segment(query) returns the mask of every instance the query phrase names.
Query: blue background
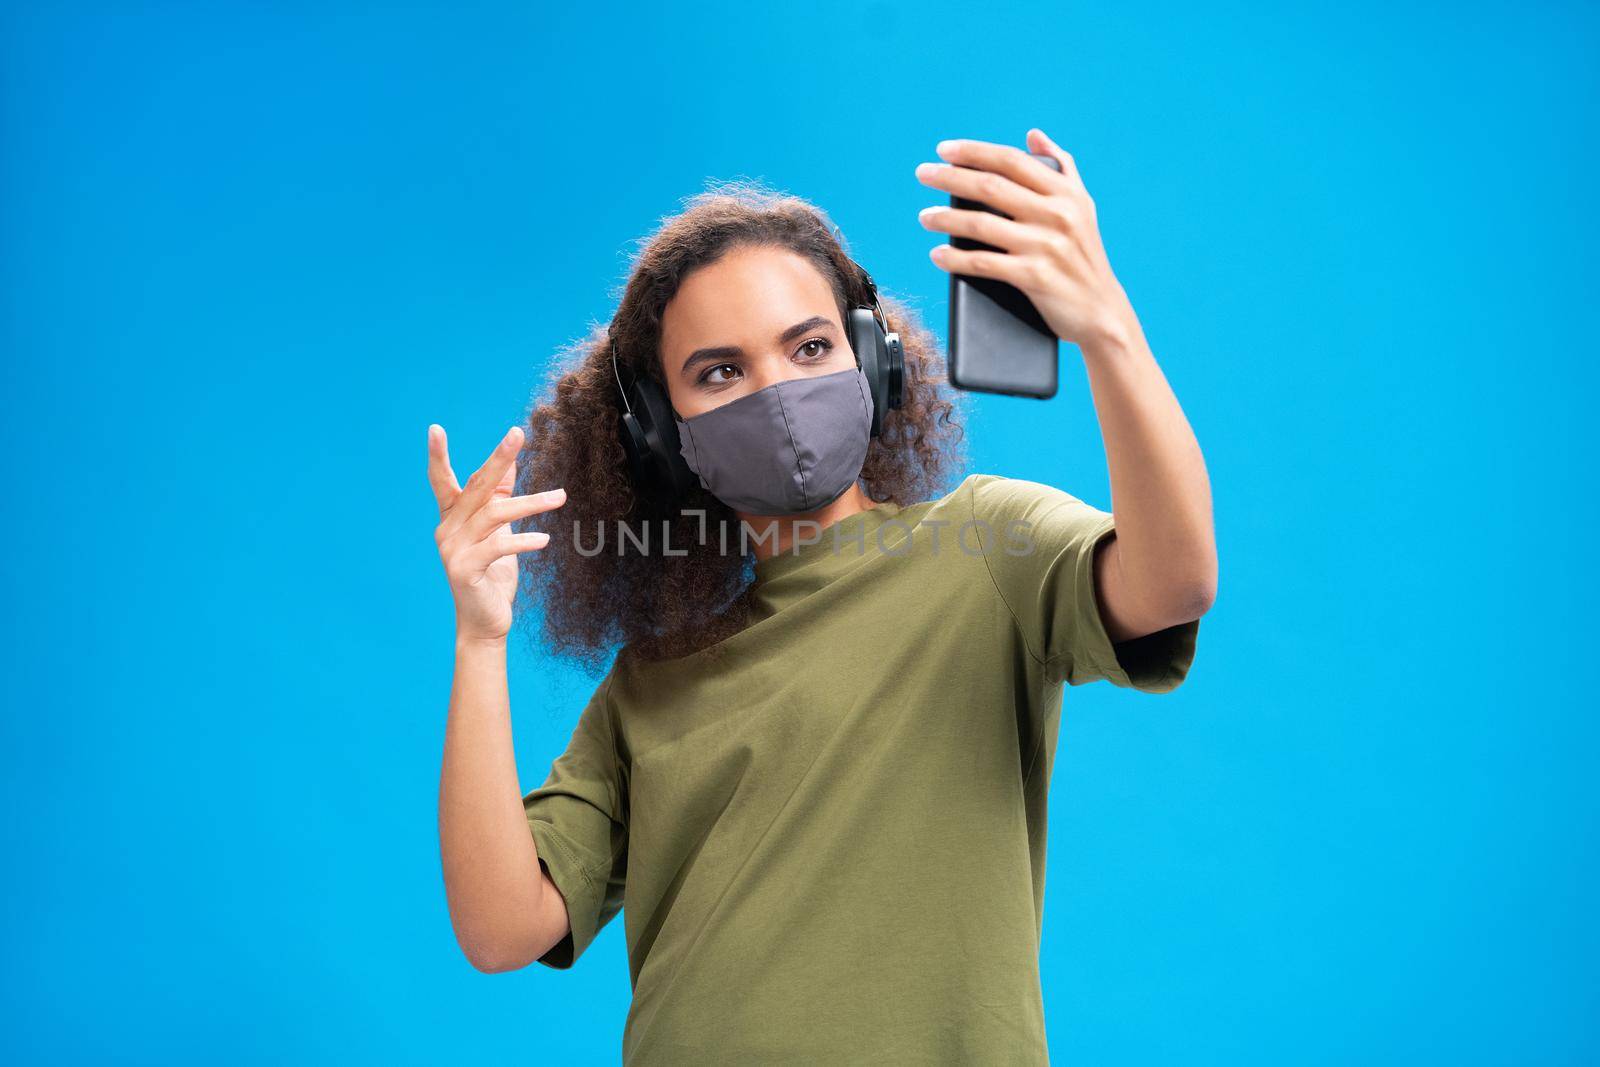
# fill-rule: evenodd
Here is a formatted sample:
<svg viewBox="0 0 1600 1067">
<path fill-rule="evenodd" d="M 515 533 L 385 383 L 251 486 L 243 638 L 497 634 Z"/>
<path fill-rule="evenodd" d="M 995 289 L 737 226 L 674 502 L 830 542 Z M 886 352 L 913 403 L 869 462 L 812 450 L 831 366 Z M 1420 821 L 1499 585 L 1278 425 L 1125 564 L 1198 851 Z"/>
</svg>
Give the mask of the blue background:
<svg viewBox="0 0 1600 1067">
<path fill-rule="evenodd" d="M 1042 970 L 1051 1053 L 1062 1063 L 1575 1063 L 1600 1057 L 1596 848 L 1593 573 L 1596 10 L 1592 5 L 1345 4 L 1309 14 L 1234 5 L 807 5 L 446 5 L 336 10 L 321 4 L 8 8 L 3 15 L 0 292 L 9 487 L 5 508 L 3 1045 L 8 1062 L 617 1061 L 629 990 L 621 920 L 571 970 L 479 975 L 454 945 L 440 879 L 434 806 L 452 664 L 453 611 L 434 543 L 424 430 L 443 423 L 463 478 L 523 411 L 556 349 L 611 313 L 633 244 L 709 179 L 757 177 L 828 209 L 874 275 L 944 336 L 946 284 L 915 211 L 940 199 L 912 175 L 945 136 L 1018 143 L 1037 124 L 1078 157 L 1115 267 L 1205 451 L 1215 496 L 1222 582 L 1188 682 L 1164 697 L 1096 685 L 1069 691 L 1054 784 Z M 971 469 L 1044 480 L 1109 507 L 1104 451 L 1077 349 L 1063 345 L 1063 390 L 1053 402 L 973 398 Z M 510 665 L 517 754 L 525 789 L 542 782 L 593 680 L 519 646 Z"/>
</svg>

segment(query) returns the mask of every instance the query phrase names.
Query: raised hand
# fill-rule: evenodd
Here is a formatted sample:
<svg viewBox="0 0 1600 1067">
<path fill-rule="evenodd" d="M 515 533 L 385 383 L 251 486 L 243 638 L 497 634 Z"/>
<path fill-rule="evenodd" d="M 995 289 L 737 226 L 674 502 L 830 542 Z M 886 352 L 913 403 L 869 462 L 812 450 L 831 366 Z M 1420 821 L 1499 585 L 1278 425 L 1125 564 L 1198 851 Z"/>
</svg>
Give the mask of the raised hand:
<svg viewBox="0 0 1600 1067">
<path fill-rule="evenodd" d="M 1096 209 L 1073 158 L 1038 128 L 1028 132 L 1029 150 L 978 140 L 958 139 L 941 142 L 936 148 L 944 164 L 922 163 L 915 170 L 919 182 L 985 204 L 1008 215 L 935 205 L 918 214 L 924 228 L 980 241 L 1001 251 L 958 249 L 947 243 L 929 250 L 935 264 L 950 273 L 990 278 L 1013 285 L 1027 296 L 1050 328 L 1060 339 L 1082 346 L 1135 333 L 1138 323 L 1126 294 L 1111 267 L 1099 231 Z M 1062 168 L 1060 173 L 1030 157 L 1029 151 L 1054 157 Z"/>
<path fill-rule="evenodd" d="M 567 499 L 563 488 L 522 496 L 512 496 L 516 475 L 516 458 L 524 443 L 523 430 L 513 426 L 483 464 L 470 475 L 464 488 L 458 484 L 450 464 L 444 427 L 433 424 L 428 427 L 428 477 L 438 502 L 440 518 L 435 537 L 456 607 L 458 638 L 501 640 L 509 633 L 517 581 L 517 553 L 541 549 L 550 541 L 546 532 L 513 533 L 512 521 L 560 507 Z"/>
</svg>

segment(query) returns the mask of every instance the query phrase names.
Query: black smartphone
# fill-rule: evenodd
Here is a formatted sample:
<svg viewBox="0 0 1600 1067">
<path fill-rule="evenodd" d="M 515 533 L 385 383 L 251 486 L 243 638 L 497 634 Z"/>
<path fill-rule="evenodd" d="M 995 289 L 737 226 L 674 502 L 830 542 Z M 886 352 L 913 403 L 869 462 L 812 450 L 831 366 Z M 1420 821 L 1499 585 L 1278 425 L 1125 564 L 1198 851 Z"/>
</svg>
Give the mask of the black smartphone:
<svg viewBox="0 0 1600 1067">
<path fill-rule="evenodd" d="M 948 368 L 951 385 L 964 390 L 1045 399 L 1055 396 L 1058 381 L 1059 341 L 1027 296 L 1010 284 L 993 279 L 951 273 L 949 300 Z M 951 195 L 951 208 L 988 211 L 1007 218 L 1011 217 L 980 202 Z M 1004 251 L 974 239 L 951 235 L 949 244 L 956 249 Z M 1060 163 L 1051 156 L 1031 152 L 1032 157 L 1060 172 Z"/>
</svg>

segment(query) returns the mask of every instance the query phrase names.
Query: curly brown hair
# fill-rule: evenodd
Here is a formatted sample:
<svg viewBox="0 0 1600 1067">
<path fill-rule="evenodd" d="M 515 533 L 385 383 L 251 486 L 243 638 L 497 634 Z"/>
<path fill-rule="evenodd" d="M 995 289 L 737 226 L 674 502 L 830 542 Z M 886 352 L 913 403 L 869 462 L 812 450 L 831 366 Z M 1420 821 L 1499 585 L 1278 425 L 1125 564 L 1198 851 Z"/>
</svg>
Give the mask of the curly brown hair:
<svg viewBox="0 0 1600 1067">
<path fill-rule="evenodd" d="M 825 212 L 808 202 L 747 179 L 717 183 L 686 199 L 684 211 L 666 218 L 635 256 L 611 324 L 591 324 L 588 335 L 562 349 L 525 419 L 527 443 L 519 459 L 517 494 L 565 486 L 568 501 L 556 511 L 518 522 L 516 530 L 539 529 L 539 518 L 553 519 L 546 547 L 519 555 L 519 594 L 542 611 L 544 642 L 551 653 L 575 659 L 588 671 L 598 674 L 615 648 L 647 659 L 676 658 L 713 646 L 746 625 L 754 558 L 697 545 L 697 533 L 721 520 L 738 530 L 738 518 L 731 508 L 697 485 L 680 501 L 634 486 L 620 436 L 620 409 L 610 344 L 627 370 L 662 381 L 660 343 L 663 312 L 687 275 L 739 247 L 786 248 L 810 260 L 832 285 L 843 323 L 849 309 L 869 302 L 864 284 Z M 904 352 L 903 406 L 885 415 L 880 436 L 871 440 L 860 478 L 870 500 L 907 506 L 947 492 L 951 472 L 963 466 L 960 407 L 949 387 L 937 341 L 904 304 L 877 287 L 888 329 L 899 332 Z M 578 540 L 556 531 L 613 528 L 620 522 L 665 534 L 684 554 L 578 551 Z M 702 508 L 705 519 L 681 513 Z"/>
</svg>

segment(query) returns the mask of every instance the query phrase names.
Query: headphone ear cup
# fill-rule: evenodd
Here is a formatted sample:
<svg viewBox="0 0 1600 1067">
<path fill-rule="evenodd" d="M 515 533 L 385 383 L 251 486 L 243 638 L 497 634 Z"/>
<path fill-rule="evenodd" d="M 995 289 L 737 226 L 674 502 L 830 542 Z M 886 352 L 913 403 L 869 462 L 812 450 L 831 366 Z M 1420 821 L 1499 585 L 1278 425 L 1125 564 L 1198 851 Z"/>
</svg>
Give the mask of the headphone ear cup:
<svg viewBox="0 0 1600 1067">
<path fill-rule="evenodd" d="M 898 332 L 889 332 L 886 337 L 886 346 L 888 373 L 887 380 L 887 408 L 891 410 L 900 409 L 903 404 L 904 364 L 903 346 Z"/>
<path fill-rule="evenodd" d="M 870 436 L 875 438 L 881 435 L 883 414 L 890 408 L 890 354 L 887 340 L 872 310 L 863 306 L 850 309 L 849 320 L 850 340 L 861 368 L 868 382 L 873 402 L 873 409 Z"/>
<path fill-rule="evenodd" d="M 643 377 L 635 383 L 633 392 L 635 419 L 644 442 L 644 454 L 648 457 L 654 481 L 675 499 L 683 496 L 699 483 L 699 478 L 689 467 L 681 452 L 681 443 L 669 398 L 653 379 Z"/>
<path fill-rule="evenodd" d="M 648 443 L 637 418 L 630 411 L 620 412 L 621 428 L 620 436 L 634 482 L 637 486 L 647 483 L 650 478 L 650 467 Z"/>
</svg>

